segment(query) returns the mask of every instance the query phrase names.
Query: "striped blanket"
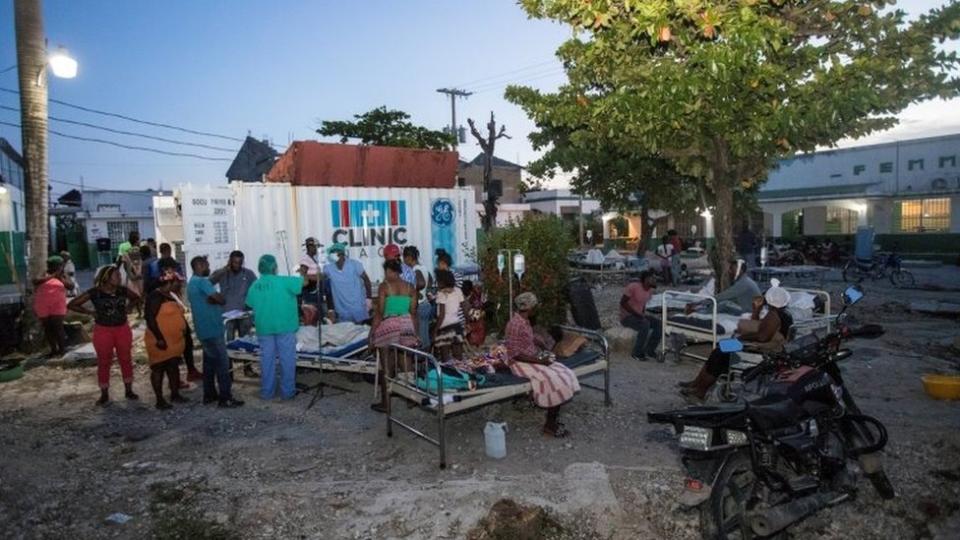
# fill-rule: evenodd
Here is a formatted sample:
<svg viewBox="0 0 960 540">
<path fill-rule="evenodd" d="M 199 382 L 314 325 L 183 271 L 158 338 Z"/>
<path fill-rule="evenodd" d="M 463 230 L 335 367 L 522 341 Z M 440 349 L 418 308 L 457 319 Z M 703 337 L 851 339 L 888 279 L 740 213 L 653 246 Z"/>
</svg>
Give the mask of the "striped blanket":
<svg viewBox="0 0 960 540">
<path fill-rule="evenodd" d="M 517 360 L 518 356 L 537 357 L 539 353 L 532 328 L 528 320 L 517 312 L 507 325 L 505 332 L 509 366 L 513 374 L 530 380 L 534 402 L 539 406 L 545 408 L 556 407 L 570 400 L 581 388 L 574 372 L 562 364 L 555 362 L 549 365 L 527 363 Z"/>
<path fill-rule="evenodd" d="M 419 343 L 418 337 L 414 330 L 413 322 L 409 315 L 403 315 L 386 318 L 374 329 L 372 342 L 374 347 L 384 347 L 395 344 L 399 344 L 408 347 L 417 347 Z"/>
</svg>

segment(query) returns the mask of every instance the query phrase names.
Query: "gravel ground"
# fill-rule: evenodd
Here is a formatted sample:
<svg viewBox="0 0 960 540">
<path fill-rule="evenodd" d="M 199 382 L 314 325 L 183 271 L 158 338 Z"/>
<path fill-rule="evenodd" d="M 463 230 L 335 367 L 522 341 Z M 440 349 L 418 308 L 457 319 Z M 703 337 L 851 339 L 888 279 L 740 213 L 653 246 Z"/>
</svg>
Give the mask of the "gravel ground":
<svg viewBox="0 0 960 540">
<path fill-rule="evenodd" d="M 546 508 L 563 528 L 559 538 L 697 538 L 698 516 L 681 510 L 677 501 L 683 479 L 672 433 L 646 423 L 646 411 L 683 406 L 672 385 L 695 374 L 697 362 L 638 363 L 619 352 L 611 359 L 613 408 L 604 407 L 601 394 L 586 389 L 564 409 L 564 421 L 574 435 L 564 440 L 547 439 L 538 433 L 543 414 L 525 403 L 501 405 L 456 417 L 449 422 L 450 468 L 438 470 L 436 448 L 405 433 L 386 438 L 384 417 L 371 411 L 372 385 L 337 374 L 327 378 L 354 391 L 325 397 L 309 410 L 310 394 L 285 403 L 258 401 L 255 380 L 238 378 L 237 393 L 248 401 L 243 409 L 221 410 L 201 405 L 199 388 L 186 392 L 194 402 L 167 412 L 153 410 L 141 351 L 134 383 L 143 402 L 117 401 L 107 408 L 96 408 L 95 368 L 88 364 L 66 368 L 42 366 L 30 370 L 24 378 L 0 386 L 0 529 L 7 538 L 464 538 L 496 500 L 505 497 Z M 853 310 L 860 321 L 883 323 L 888 333 L 880 339 L 855 343 L 856 354 L 844 366 L 846 379 L 863 410 L 885 422 L 892 438 L 886 454 L 887 469 L 900 497 L 882 502 L 865 481 L 856 499 L 822 512 L 790 530 L 795 538 L 955 538 L 960 524 L 960 405 L 930 400 L 923 392 L 918 376 L 926 372 L 958 373 L 960 360 L 950 343 L 959 335 L 957 319 L 912 313 L 906 307 L 914 300 L 960 301 L 957 290 L 892 290 L 887 282 L 866 283 L 868 296 Z M 497 462 L 484 456 L 482 429 L 487 418 L 508 422 L 508 457 Z M 621 287 L 611 284 L 594 291 L 605 325 L 614 325 Z M 960 285 L 959 269 L 917 270 L 919 283 L 946 289 Z M 422 429 L 433 429 L 432 416 L 403 408 L 402 417 Z M 122 524 L 107 521 L 116 512 L 130 518 Z M 122 396 L 118 373 L 114 373 L 114 396 Z M 844 285 L 838 280 L 824 283 L 834 293 Z"/>
</svg>

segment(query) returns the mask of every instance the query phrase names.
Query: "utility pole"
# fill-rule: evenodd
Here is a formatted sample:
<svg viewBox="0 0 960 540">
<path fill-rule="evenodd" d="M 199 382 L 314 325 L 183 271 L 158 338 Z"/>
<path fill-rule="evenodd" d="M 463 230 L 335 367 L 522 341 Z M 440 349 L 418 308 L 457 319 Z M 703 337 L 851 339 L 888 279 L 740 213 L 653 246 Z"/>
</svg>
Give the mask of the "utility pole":
<svg viewBox="0 0 960 540">
<path fill-rule="evenodd" d="M 454 139 L 454 148 L 458 147 L 459 139 L 459 131 L 456 119 L 456 98 L 459 97 L 464 98 L 469 97 L 473 93 L 464 90 L 453 88 L 442 88 L 437 90 L 438 93 L 446 94 L 450 97 L 451 107 L 451 133 Z"/>
<path fill-rule="evenodd" d="M 46 67 L 46 53 L 40 0 L 14 0 L 15 26 L 21 114 L 22 148 L 25 161 L 26 231 L 27 238 L 26 251 L 28 274 L 25 278 L 29 288 L 30 278 L 44 275 L 48 253 L 48 189 L 47 166 L 48 156 L 47 143 L 48 93 Z"/>
</svg>

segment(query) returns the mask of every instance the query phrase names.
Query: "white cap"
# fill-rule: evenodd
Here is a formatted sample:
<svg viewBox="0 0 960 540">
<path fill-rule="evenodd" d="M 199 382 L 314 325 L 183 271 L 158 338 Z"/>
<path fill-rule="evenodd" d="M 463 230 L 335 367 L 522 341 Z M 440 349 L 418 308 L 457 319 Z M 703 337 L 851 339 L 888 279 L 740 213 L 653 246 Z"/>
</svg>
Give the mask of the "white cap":
<svg viewBox="0 0 960 540">
<path fill-rule="evenodd" d="M 771 279 L 771 286 L 765 293 L 764 297 L 767 304 L 775 308 L 784 308 L 790 303 L 790 293 L 780 286 L 779 280 L 775 279 Z"/>
</svg>

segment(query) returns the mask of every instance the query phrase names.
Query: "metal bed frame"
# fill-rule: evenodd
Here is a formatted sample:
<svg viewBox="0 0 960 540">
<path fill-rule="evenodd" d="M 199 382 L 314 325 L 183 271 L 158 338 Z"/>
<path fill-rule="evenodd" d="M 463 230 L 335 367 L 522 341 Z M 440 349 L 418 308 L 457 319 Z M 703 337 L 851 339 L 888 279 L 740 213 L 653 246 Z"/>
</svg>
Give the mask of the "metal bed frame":
<svg viewBox="0 0 960 540">
<path fill-rule="evenodd" d="M 341 357 L 325 355 L 306 354 L 301 352 L 297 353 L 296 367 L 300 368 L 376 375 L 379 368 L 379 359 L 372 361 L 356 357 L 369 349 L 366 345 L 351 352 L 345 357 Z M 260 354 L 256 353 L 228 349 L 228 356 L 233 360 L 260 362 Z"/>
<path fill-rule="evenodd" d="M 661 308 L 661 333 L 660 354 L 662 358 L 666 356 L 667 335 L 681 335 L 687 338 L 691 338 L 695 343 L 710 343 L 711 351 L 717 346 L 718 336 L 716 328 L 718 309 L 716 299 L 712 296 L 689 292 L 667 290 L 663 294 L 663 300 Z M 670 298 L 690 302 L 709 302 L 711 312 L 710 329 L 669 320 L 668 306 Z M 824 325 L 829 333 L 834 317 L 831 313 L 831 301 L 829 292 L 819 290 L 784 287 L 787 291 L 805 293 L 824 298 L 824 315 L 815 314 L 808 320 L 794 321 L 793 327 L 798 330 L 802 329 L 809 330 Z M 681 355 L 705 361 L 709 357 L 685 350 L 686 346 L 678 346 L 674 351 L 679 361 Z"/>
<path fill-rule="evenodd" d="M 385 371 L 387 394 L 387 436 L 392 438 L 394 424 L 439 448 L 439 468 L 445 469 L 447 464 L 446 452 L 447 448 L 446 418 L 527 394 L 531 389 L 531 384 L 527 382 L 516 384 L 469 390 L 444 390 L 440 363 L 431 354 L 399 345 L 393 345 L 389 348 Z M 599 347 L 601 355 L 596 361 L 572 369 L 579 378 L 603 373 L 604 383 L 602 388 L 580 382 L 581 386 L 603 392 L 605 406 L 611 407 L 609 367 L 609 347 L 606 339 L 601 333 L 577 327 L 560 326 L 563 330 L 582 335 Z M 392 405 L 393 396 L 399 396 L 419 406 L 421 410 L 434 414 L 437 418 L 437 437 L 432 437 L 396 417 Z M 437 373 L 438 387 L 435 392 L 422 389 L 416 384 L 416 373 L 434 369 Z M 413 370 L 397 371 L 397 361 L 402 361 Z"/>
</svg>

